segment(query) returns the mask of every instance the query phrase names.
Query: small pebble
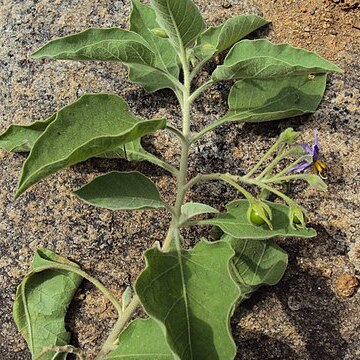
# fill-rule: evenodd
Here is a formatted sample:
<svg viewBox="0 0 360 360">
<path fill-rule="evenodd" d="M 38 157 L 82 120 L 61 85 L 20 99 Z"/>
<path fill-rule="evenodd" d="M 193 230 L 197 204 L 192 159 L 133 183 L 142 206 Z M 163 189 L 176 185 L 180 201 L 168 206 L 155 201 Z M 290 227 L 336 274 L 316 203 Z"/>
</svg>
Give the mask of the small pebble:
<svg viewBox="0 0 360 360">
<path fill-rule="evenodd" d="M 289 296 L 287 301 L 289 309 L 293 311 L 297 311 L 301 309 L 302 307 L 302 303 L 300 299 L 294 296 Z"/>
<path fill-rule="evenodd" d="M 221 5 L 223 8 L 227 9 L 232 7 L 232 3 L 230 1 L 224 0 Z"/>
<path fill-rule="evenodd" d="M 355 276 L 354 276 L 350 274 L 343 274 L 338 277 L 335 282 L 335 290 L 338 296 L 343 297 L 348 297 L 352 296 L 355 292 L 356 288 L 358 287 L 359 283 Z"/>
</svg>

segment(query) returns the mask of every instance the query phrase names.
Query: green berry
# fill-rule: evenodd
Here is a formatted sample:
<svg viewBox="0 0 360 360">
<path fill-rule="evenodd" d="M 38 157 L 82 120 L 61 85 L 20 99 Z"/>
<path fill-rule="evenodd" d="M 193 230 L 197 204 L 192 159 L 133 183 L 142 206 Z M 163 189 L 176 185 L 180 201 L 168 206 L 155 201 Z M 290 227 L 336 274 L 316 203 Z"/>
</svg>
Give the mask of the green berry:
<svg viewBox="0 0 360 360">
<path fill-rule="evenodd" d="M 294 214 L 293 219 L 293 223 L 296 224 L 301 224 L 301 220 L 297 217 L 298 216 Z"/>
<path fill-rule="evenodd" d="M 265 222 L 265 221 L 259 214 L 259 213 L 253 210 L 252 210 L 250 214 L 250 219 L 253 224 L 259 226 L 264 224 Z"/>
</svg>

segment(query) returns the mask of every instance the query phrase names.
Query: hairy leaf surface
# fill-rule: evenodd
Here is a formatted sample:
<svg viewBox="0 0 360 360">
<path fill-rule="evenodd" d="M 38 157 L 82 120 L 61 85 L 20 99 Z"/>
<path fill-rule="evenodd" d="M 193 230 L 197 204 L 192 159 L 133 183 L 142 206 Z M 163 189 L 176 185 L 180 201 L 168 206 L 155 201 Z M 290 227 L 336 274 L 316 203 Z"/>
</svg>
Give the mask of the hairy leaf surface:
<svg viewBox="0 0 360 360">
<path fill-rule="evenodd" d="M 230 18 L 222 24 L 218 26 L 209 28 L 199 37 L 195 50 L 196 56 L 202 60 L 210 57 L 216 53 L 222 52 L 252 32 L 269 23 L 264 19 L 255 15 L 241 15 Z M 212 51 L 209 45 L 210 45 L 213 49 Z"/>
<path fill-rule="evenodd" d="M 155 10 L 157 17 L 157 21 L 163 29 L 164 28 L 168 35 L 170 40 L 174 45 L 178 49 L 190 47 L 206 26 L 196 5 L 190 0 L 151 0 L 151 4 Z"/>
<path fill-rule="evenodd" d="M 125 359 L 132 360 L 174 360 L 175 358 L 170 349 L 166 341 L 164 333 L 158 323 L 154 320 L 150 318 L 148 319 L 137 319 L 133 321 L 119 337 L 119 345 L 116 350 L 115 350 L 106 356 L 105 360 L 121 360 Z"/>
<path fill-rule="evenodd" d="M 134 32 L 118 28 L 102 29 L 92 28 L 77 34 L 72 35 L 53 40 L 48 43 L 34 53 L 32 58 L 44 58 L 70 60 L 87 60 L 110 61 L 118 61 L 126 63 L 153 65 L 155 61 L 155 54 L 149 48 L 149 46 L 143 38 Z"/>
<path fill-rule="evenodd" d="M 234 277 L 238 284 L 241 290 L 241 295 L 239 302 L 243 301 L 251 295 L 258 287 L 265 285 L 276 285 L 281 279 L 287 267 L 288 261 L 288 254 L 272 240 L 256 241 L 235 238 L 226 234 L 220 239 L 230 243 L 236 253 L 232 261 L 232 268 Z"/>
<path fill-rule="evenodd" d="M 259 226 L 254 225 L 247 220 L 247 211 L 250 203 L 246 200 L 237 200 L 230 203 L 226 206 L 227 212 L 211 219 L 199 221 L 198 224 L 205 224 L 217 226 L 225 233 L 239 239 L 259 240 L 272 238 L 277 236 L 286 237 L 312 237 L 316 235 L 315 229 L 309 228 L 298 228 L 296 229 L 291 226 L 288 215 L 289 209 L 287 206 L 280 204 L 270 202 L 266 202 L 269 206 L 273 215 L 271 222 L 273 226 L 273 230 L 269 229 L 266 224 Z"/>
<path fill-rule="evenodd" d="M 305 114 L 315 112 L 320 103 L 324 93 L 326 85 L 326 74 L 320 74 L 309 78 L 307 75 L 293 76 L 277 79 L 248 79 L 239 81 L 234 84 L 230 92 L 228 100 L 229 108 L 229 112 L 222 118 L 218 120 L 219 124 L 229 121 L 260 122 L 265 121 L 276 120 Z"/>
<path fill-rule="evenodd" d="M 236 79 L 263 79 L 287 77 L 294 75 L 300 75 L 321 74 L 331 72 L 343 72 L 340 68 L 316 54 L 302 49 L 293 47 L 287 44 L 276 45 L 267 40 L 243 40 L 234 46 L 226 57 L 223 65 L 219 66 L 212 74 L 212 78 L 216 81 Z"/>
<path fill-rule="evenodd" d="M 157 24 L 155 11 L 151 7 L 142 4 L 137 0 L 132 0 L 132 10 L 130 18 L 130 30 L 137 33 L 145 39 L 149 45 L 150 49 L 155 53 L 155 60 L 154 64 L 158 69 L 137 64 L 128 66 L 130 71 L 129 76 L 131 81 L 141 84 L 149 93 L 160 89 L 167 88 L 174 89 L 174 84 L 165 73 L 167 73 L 178 79 L 179 75 L 179 60 L 175 50 L 168 39 L 157 36 L 153 34 L 152 29 L 160 28 L 158 22 Z"/>
<path fill-rule="evenodd" d="M 167 253 L 162 252 L 155 247 L 145 253 L 147 266 L 138 279 L 136 285 L 136 291 L 147 313 L 162 323 L 166 331 L 166 339 L 172 350 L 182 359 L 206 360 L 211 359 L 232 360 L 236 353 L 236 348 L 231 336 L 229 321 L 235 303 L 239 295 L 239 290 L 230 273 L 230 259 L 235 255 L 230 245 L 225 242 L 210 243 L 206 241 L 201 241 L 191 250 L 173 250 Z"/>
<path fill-rule="evenodd" d="M 34 145 L 24 165 L 18 188 L 17 196 L 23 192 L 32 185 L 49 175 L 67 167 L 117 148 L 144 135 L 165 127 L 166 123 L 164 119 L 143 121 L 131 114 L 125 101 L 117 95 L 99 94 L 97 95 L 84 95 L 79 100 L 57 112 L 55 119 L 38 139 Z"/>
<path fill-rule="evenodd" d="M 18 288 L 16 294 L 13 312 L 14 319 L 18 329 L 26 340 L 32 355 L 34 359 L 43 360 L 58 360 L 66 358 L 66 354 L 58 354 L 54 351 L 50 351 L 42 354 L 44 349 L 53 346 L 64 346 L 69 344 L 70 335 L 65 328 L 64 319 L 69 305 L 73 297 L 75 292 L 82 281 L 82 277 L 70 271 L 54 269 L 41 270 L 49 266 L 60 264 L 64 264 L 78 269 L 77 265 L 57 255 L 49 250 L 44 249 L 37 250 L 31 267 L 31 272 L 27 274 Z"/>
<path fill-rule="evenodd" d="M 131 210 L 151 208 L 163 208 L 164 204 L 154 183 L 144 175 L 137 171 L 127 172 L 120 172 L 114 171 L 107 174 L 97 177 L 92 181 L 80 189 L 74 192 L 79 197 L 86 202 L 92 205 L 113 210 Z"/>
</svg>

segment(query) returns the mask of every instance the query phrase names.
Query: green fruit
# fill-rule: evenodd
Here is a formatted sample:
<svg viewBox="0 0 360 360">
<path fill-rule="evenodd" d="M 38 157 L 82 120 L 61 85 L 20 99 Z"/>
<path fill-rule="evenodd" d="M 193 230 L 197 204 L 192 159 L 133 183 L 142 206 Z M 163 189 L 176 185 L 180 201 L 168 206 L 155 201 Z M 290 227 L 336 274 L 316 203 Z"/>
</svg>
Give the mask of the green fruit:
<svg viewBox="0 0 360 360">
<path fill-rule="evenodd" d="M 292 219 L 294 224 L 302 224 L 301 220 L 299 219 L 297 215 L 294 214 L 293 219 Z"/>
<path fill-rule="evenodd" d="M 252 210 L 250 214 L 250 219 L 253 224 L 259 226 L 264 224 L 265 222 L 265 221 L 259 214 L 259 213 L 253 210 Z"/>
</svg>

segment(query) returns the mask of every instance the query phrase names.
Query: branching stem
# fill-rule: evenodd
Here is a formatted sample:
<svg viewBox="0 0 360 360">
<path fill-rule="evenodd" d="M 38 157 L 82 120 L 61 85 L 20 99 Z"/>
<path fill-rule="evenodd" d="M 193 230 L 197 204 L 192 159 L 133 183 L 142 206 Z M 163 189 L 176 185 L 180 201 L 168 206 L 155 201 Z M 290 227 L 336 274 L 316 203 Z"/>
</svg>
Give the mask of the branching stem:
<svg viewBox="0 0 360 360">
<path fill-rule="evenodd" d="M 177 181 L 177 187 L 175 207 L 167 206 L 167 208 L 172 214 L 172 218 L 166 238 L 160 251 L 166 252 L 170 250 L 171 245 L 175 240 L 175 238 L 179 239 L 179 222 L 181 214 L 181 210 L 188 188 L 185 186 L 187 181 L 188 160 L 191 143 L 190 138 L 190 110 L 191 104 L 201 92 L 195 92 L 190 96 L 191 78 L 189 68 L 189 63 L 184 49 L 179 53 L 180 60 L 182 64 L 184 77 L 184 83 L 179 86 L 175 92 L 181 106 L 182 115 L 183 119 L 182 123 L 183 127 L 181 132 L 170 125 L 166 128 L 175 134 L 181 141 L 181 151 L 180 168 L 176 173 L 172 172 L 176 177 Z M 136 309 L 140 304 L 140 300 L 136 294 L 118 319 L 96 358 L 96 360 L 102 359 L 110 352 L 116 348 L 116 341 Z"/>
</svg>

